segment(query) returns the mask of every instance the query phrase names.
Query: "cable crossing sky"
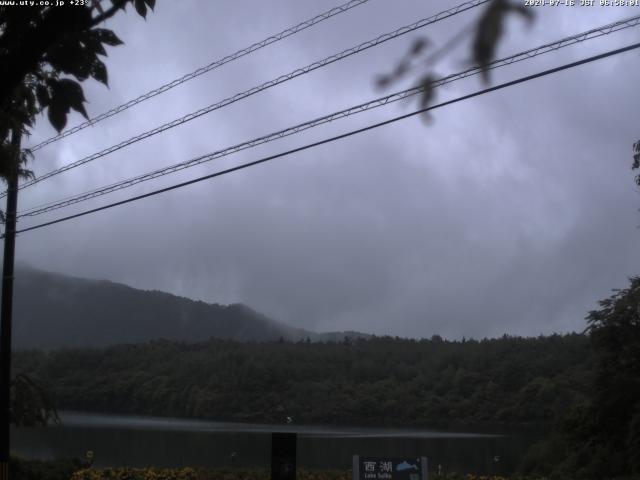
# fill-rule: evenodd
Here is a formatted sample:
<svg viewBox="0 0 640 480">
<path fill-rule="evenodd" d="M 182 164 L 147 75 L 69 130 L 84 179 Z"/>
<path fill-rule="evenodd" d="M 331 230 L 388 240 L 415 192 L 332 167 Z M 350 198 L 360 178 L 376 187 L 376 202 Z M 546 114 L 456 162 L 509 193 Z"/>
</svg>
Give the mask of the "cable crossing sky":
<svg viewBox="0 0 640 480">
<path fill-rule="evenodd" d="M 472 0 L 400 28 L 320 60 L 247 90 L 232 96 L 138 135 L 86 157 L 44 174 L 21 185 L 20 189 L 37 184 L 42 181 L 105 156 L 137 142 L 190 121 L 244 99 L 265 90 L 343 59 L 359 53 L 388 41 L 484 4 L 491 0 Z M 6 190 L 0 197 L 6 196 Z"/>
<path fill-rule="evenodd" d="M 60 199 L 30 208 L 18 214 L 18 218 L 31 217 L 49 212 L 133 186 L 144 182 L 232 154 L 247 149 L 307 130 L 323 124 L 382 106 L 422 93 L 423 89 L 419 86 L 388 95 L 281 130 L 232 146 L 178 163 L 86 192 Z M 496 60 L 489 65 L 488 69 L 492 70 L 548 53 L 579 43 L 640 25 L 640 15 L 638 15 L 595 28 L 500 59 Z M 458 73 L 452 74 L 435 81 L 432 87 L 437 87 L 478 74 L 482 70 L 478 67 L 473 67 Z"/>
<path fill-rule="evenodd" d="M 45 146 L 64 138 L 115 115 L 184 83 L 240 58 L 309 28 L 339 14 L 366 3 L 371 0 L 351 0 L 343 4 L 262 40 L 215 61 L 192 72 L 141 95 L 110 110 L 94 117 L 78 125 L 48 139 L 30 148 L 34 152 Z"/>
<path fill-rule="evenodd" d="M 254 161 L 177 184 L 106 205 L 50 221 L 17 230 L 16 233 L 22 233 L 42 228 L 98 212 L 160 194 L 251 167 L 312 148 L 346 138 L 436 109 L 519 84 L 603 59 L 640 48 L 640 42 L 631 45 L 586 58 L 581 60 L 550 69 L 487 88 L 482 90 L 418 110 L 361 128 L 315 142 L 283 152 L 265 157 Z"/>
</svg>

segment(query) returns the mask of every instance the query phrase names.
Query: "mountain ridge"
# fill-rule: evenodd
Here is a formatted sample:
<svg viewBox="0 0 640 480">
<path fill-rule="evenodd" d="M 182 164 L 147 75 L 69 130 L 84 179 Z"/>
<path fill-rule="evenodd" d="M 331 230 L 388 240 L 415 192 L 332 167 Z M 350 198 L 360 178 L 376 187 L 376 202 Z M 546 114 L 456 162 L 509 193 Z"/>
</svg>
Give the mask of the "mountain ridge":
<svg viewBox="0 0 640 480">
<path fill-rule="evenodd" d="M 41 270 L 28 265 L 18 264 L 16 270 L 14 301 L 13 344 L 17 349 L 41 349 L 102 347 L 125 343 L 140 343 L 159 339 L 194 342 L 210 338 L 228 339 L 242 341 L 273 341 L 281 338 L 291 341 L 303 340 L 322 341 L 341 339 L 345 337 L 366 338 L 371 336 L 357 332 L 339 332 L 319 333 L 291 326 L 270 318 L 242 303 L 224 305 L 196 300 L 157 290 L 144 290 L 108 280 L 90 279 Z"/>
</svg>

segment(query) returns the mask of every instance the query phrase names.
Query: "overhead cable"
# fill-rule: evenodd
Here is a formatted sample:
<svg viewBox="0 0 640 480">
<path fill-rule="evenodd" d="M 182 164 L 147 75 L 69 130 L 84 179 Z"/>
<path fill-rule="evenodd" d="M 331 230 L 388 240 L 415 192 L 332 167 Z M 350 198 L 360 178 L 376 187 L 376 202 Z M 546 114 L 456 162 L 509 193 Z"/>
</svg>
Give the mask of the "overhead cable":
<svg viewBox="0 0 640 480">
<path fill-rule="evenodd" d="M 416 87 L 394 93 L 281 130 L 210 153 L 108 185 L 82 193 L 32 207 L 18 214 L 18 218 L 31 217 L 49 212 L 133 186 L 137 184 L 227 156 L 231 154 L 301 132 L 332 121 L 376 108 L 422 93 L 423 87 Z M 640 15 L 638 15 L 552 42 L 506 57 L 494 61 L 488 65 L 488 69 L 492 70 L 531 58 L 624 29 L 640 25 Z M 433 81 L 431 87 L 435 88 L 480 73 L 480 67 L 474 67 Z"/>
<path fill-rule="evenodd" d="M 210 63 L 178 78 L 111 109 L 59 134 L 52 137 L 30 148 L 32 152 L 66 137 L 113 116 L 184 83 L 249 54 L 304 30 L 334 16 L 366 3 L 371 0 L 351 0 L 343 4 L 271 36 L 267 38 Z"/>
<path fill-rule="evenodd" d="M 264 83 L 234 95 L 214 104 L 208 106 L 130 138 L 103 150 L 41 175 L 20 185 L 20 189 L 37 184 L 42 181 L 105 156 L 137 142 L 185 123 L 244 99 L 272 87 L 361 52 L 390 40 L 435 23 L 486 3 L 492 0 L 472 0 L 452 8 L 380 36 L 338 53 L 325 58 Z M 0 197 L 6 196 L 6 191 Z"/>
<path fill-rule="evenodd" d="M 529 81 L 556 73 L 636 49 L 640 48 L 640 42 L 631 45 L 586 58 L 581 60 L 550 69 L 487 88 L 482 90 L 418 110 L 361 128 L 315 142 L 250 162 L 153 191 L 99 207 L 87 210 L 71 215 L 17 230 L 16 233 L 22 233 L 42 228 L 91 214 L 95 213 L 171 191 L 264 163 L 283 157 L 349 137 L 436 109 Z"/>
</svg>

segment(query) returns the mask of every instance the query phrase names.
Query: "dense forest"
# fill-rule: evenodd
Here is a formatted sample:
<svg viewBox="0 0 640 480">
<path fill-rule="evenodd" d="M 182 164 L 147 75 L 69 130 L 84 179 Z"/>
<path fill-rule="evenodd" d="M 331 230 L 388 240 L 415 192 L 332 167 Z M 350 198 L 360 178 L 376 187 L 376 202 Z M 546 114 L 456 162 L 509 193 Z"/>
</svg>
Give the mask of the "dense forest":
<svg viewBox="0 0 640 480">
<path fill-rule="evenodd" d="M 97 349 L 35 350 L 16 352 L 14 360 L 14 378 L 24 380 L 15 385 L 38 385 L 49 392 L 55 405 L 61 409 L 279 423 L 291 416 L 296 423 L 459 427 L 504 426 L 544 428 L 549 433 L 530 450 L 522 465 L 522 472 L 557 478 L 601 479 L 606 478 L 640 478 L 640 277 L 632 277 L 627 289 L 617 290 L 588 314 L 586 333 L 533 338 L 505 337 L 497 339 L 448 341 L 436 336 L 424 341 L 386 337 L 344 338 L 342 342 L 280 341 L 243 343 L 232 340 L 213 339 L 193 344 L 162 340 Z"/>
<path fill-rule="evenodd" d="M 436 336 L 428 340 L 412 340 L 384 337 L 367 340 L 346 338 L 341 342 L 279 342 L 245 343 L 215 339 L 195 344 L 158 341 L 99 349 L 18 352 L 15 356 L 15 373 L 25 373 L 48 390 L 57 408 L 80 410 L 258 422 L 281 422 L 290 415 L 296 423 L 419 426 L 539 426 L 550 423 L 585 398 L 592 374 L 592 360 L 587 336 L 572 334 L 533 338 L 504 337 L 490 340 L 445 341 Z"/>
</svg>

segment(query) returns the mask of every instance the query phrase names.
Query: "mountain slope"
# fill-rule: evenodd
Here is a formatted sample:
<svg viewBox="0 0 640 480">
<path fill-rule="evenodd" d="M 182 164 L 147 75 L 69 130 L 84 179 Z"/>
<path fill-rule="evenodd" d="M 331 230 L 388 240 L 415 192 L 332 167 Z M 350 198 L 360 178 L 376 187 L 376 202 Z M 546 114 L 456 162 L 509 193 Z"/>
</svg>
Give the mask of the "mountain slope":
<svg viewBox="0 0 640 480">
<path fill-rule="evenodd" d="M 13 339 L 15 348 L 97 347 L 125 343 L 136 343 L 161 338 L 179 341 L 199 341 L 213 337 L 246 341 L 276 340 L 282 337 L 294 340 L 310 337 L 317 341 L 318 334 L 284 325 L 256 312 L 241 304 L 227 305 L 209 304 L 157 291 L 146 291 L 107 281 L 82 279 L 38 270 L 20 265 L 16 270 L 14 305 Z"/>
</svg>

